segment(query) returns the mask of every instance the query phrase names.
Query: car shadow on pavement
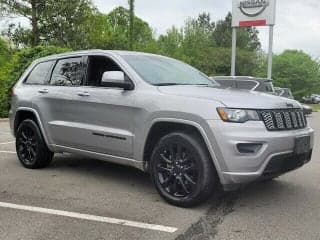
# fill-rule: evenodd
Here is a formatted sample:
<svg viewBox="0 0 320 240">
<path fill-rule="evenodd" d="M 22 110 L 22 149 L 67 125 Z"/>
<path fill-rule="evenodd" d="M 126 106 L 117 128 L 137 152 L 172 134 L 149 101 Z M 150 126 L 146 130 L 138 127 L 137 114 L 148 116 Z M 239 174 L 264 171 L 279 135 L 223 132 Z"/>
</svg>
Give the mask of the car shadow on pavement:
<svg viewBox="0 0 320 240">
<path fill-rule="evenodd" d="M 78 176 L 85 176 L 86 178 L 93 179 L 91 178 L 98 179 L 108 181 L 108 180 L 116 182 L 120 184 L 124 183 L 132 185 L 140 186 L 148 190 L 155 191 L 150 178 L 149 174 L 139 170 L 132 167 L 124 166 L 103 161 L 95 159 L 89 158 L 84 157 L 71 154 L 56 154 L 55 158 L 49 168 L 51 170 L 55 171 L 71 173 Z"/>
</svg>

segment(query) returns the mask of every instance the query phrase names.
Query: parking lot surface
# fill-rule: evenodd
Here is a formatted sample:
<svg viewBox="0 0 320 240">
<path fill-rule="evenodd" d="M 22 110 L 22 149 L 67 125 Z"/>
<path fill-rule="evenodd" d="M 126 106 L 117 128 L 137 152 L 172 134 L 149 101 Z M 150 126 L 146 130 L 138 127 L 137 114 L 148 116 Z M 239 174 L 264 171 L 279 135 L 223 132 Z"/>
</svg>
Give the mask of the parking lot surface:
<svg viewBox="0 0 320 240">
<path fill-rule="evenodd" d="M 95 240 L 112 239 L 263 239 L 320 239 L 320 165 L 319 158 L 320 113 L 316 113 L 308 119 L 316 132 L 316 140 L 313 157 L 311 163 L 300 169 L 267 183 L 257 183 L 246 187 L 234 193 L 222 194 L 217 194 L 204 205 L 191 209 L 183 209 L 172 206 L 164 202 L 157 193 L 152 185 L 148 175 L 138 170 L 68 154 L 57 154 L 51 166 L 41 170 L 29 170 L 21 167 L 15 153 L 14 140 L 10 133 L 8 122 L 0 122 L 0 239 L 9 240 L 21 239 L 25 240 L 34 239 L 91 239 Z"/>
</svg>

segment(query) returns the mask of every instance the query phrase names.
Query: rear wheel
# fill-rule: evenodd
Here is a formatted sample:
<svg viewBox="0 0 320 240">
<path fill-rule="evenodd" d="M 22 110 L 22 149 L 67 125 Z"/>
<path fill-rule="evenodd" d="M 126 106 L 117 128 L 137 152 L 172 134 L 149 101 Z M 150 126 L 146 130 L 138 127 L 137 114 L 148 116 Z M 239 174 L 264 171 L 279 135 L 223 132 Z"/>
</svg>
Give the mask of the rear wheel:
<svg viewBox="0 0 320 240">
<path fill-rule="evenodd" d="M 37 124 L 33 120 L 27 119 L 29 120 L 25 120 L 19 125 L 16 136 L 16 149 L 18 157 L 21 163 L 24 167 L 32 169 L 43 168 L 49 165 L 51 162 L 54 154 L 49 150 L 43 138 L 39 128 Z"/>
<path fill-rule="evenodd" d="M 190 207 L 198 204 L 208 199 L 214 188 L 217 179 L 216 172 L 211 159 L 206 148 L 203 145 L 197 134 L 193 134 L 181 132 L 174 132 L 162 137 L 153 151 L 151 158 L 151 175 L 155 186 L 161 196 L 171 204 L 183 207 Z"/>
</svg>

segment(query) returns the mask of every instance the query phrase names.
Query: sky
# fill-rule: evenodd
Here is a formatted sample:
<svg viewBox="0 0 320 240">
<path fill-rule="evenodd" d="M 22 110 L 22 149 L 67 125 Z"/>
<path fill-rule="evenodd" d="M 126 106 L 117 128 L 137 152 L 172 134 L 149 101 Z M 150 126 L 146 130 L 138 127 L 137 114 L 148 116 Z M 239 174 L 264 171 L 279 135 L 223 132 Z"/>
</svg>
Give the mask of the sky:
<svg viewBox="0 0 320 240">
<path fill-rule="evenodd" d="M 274 53 L 280 53 L 286 49 L 297 49 L 302 50 L 315 57 L 320 57 L 320 0 L 277 0 L 276 23 L 274 30 Z M 183 25 L 185 20 L 189 17 L 197 17 L 200 12 L 207 12 L 211 14 L 213 20 L 223 19 L 232 8 L 232 0 L 161 0 L 157 1 L 153 0 L 135 0 L 136 10 L 136 15 L 149 23 L 151 27 L 155 30 L 157 34 L 165 33 L 172 25 L 179 27 Z M 127 0 L 92 0 L 101 12 L 108 13 L 110 10 L 119 5 L 127 7 Z M 268 27 L 259 27 L 261 43 L 264 50 L 268 49 Z"/>
</svg>

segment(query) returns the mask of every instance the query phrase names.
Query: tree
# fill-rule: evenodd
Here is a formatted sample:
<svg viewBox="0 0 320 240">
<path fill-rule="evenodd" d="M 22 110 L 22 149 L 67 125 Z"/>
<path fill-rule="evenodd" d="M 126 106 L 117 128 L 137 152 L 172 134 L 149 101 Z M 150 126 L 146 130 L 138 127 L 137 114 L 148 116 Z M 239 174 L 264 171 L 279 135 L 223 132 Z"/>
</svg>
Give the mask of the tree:
<svg viewBox="0 0 320 240">
<path fill-rule="evenodd" d="M 259 51 L 261 48 L 261 44 L 259 40 L 258 35 L 259 33 L 257 29 L 253 27 L 249 28 L 241 28 L 237 29 L 237 48 L 244 49 L 251 51 Z M 231 25 L 232 19 L 232 15 L 233 14 L 229 13 L 228 14 L 224 20 L 221 20 L 216 23 L 216 29 L 215 27 L 214 37 L 216 44 L 220 47 L 224 47 L 231 48 L 232 42 L 232 29 Z"/>
<path fill-rule="evenodd" d="M 291 88 L 294 96 L 298 99 L 300 99 L 304 96 L 313 93 L 320 93 L 320 66 L 318 62 L 314 60 L 307 54 L 302 51 L 292 50 L 287 50 L 282 53 L 274 56 L 273 63 L 273 72 L 274 84 L 279 87 Z"/>
<path fill-rule="evenodd" d="M 114 46 L 113 48 L 122 49 L 126 49 L 126 50 L 130 49 L 130 11 L 123 7 L 118 7 L 111 11 L 108 15 L 108 21 L 110 25 Z M 134 50 L 142 50 L 149 42 L 154 40 L 153 37 L 153 33 L 151 28 L 148 23 L 137 17 L 134 17 L 134 26 L 132 34 L 132 37 L 134 40 L 132 48 Z"/>
<path fill-rule="evenodd" d="M 77 48 L 81 44 L 85 34 L 81 27 L 88 18 L 88 15 L 95 11 L 95 10 L 90 0 L 0 0 L 0 6 L 4 16 L 21 16 L 27 18 L 30 22 L 31 30 L 13 26 L 15 25 L 10 24 L 8 34 L 17 45 L 35 46 L 41 43 L 72 47 Z"/>
<path fill-rule="evenodd" d="M 134 20 L 135 16 L 134 11 L 134 0 L 128 0 L 129 6 L 130 17 L 129 22 L 130 20 L 129 26 L 130 24 L 129 29 L 129 44 L 131 51 L 133 48 L 133 41 L 134 25 Z"/>
<path fill-rule="evenodd" d="M 40 42 L 39 27 L 39 21 L 41 12 L 45 11 L 46 0 L 0 0 L 0 7 L 2 11 L 2 15 L 5 16 L 21 16 L 27 18 L 31 23 L 32 30 L 31 39 L 32 45 L 36 45 Z"/>
<path fill-rule="evenodd" d="M 46 43 L 52 45 L 66 47 L 74 49 L 83 49 L 88 45 L 87 40 L 87 29 L 83 27 L 88 24 L 91 16 L 99 12 L 95 9 L 90 0 L 47 0 L 48 4 L 46 9 L 47 13 L 45 14 L 41 20 L 41 28 L 42 40 Z M 93 26 L 91 23 L 91 29 Z"/>
<path fill-rule="evenodd" d="M 114 38 L 113 33 L 109 19 L 107 15 L 105 14 L 100 13 L 97 13 L 89 15 L 87 20 L 82 26 L 84 32 L 86 33 L 81 41 L 82 45 L 81 48 L 84 49 L 113 49 L 114 47 Z"/>
<path fill-rule="evenodd" d="M 165 34 L 160 36 L 158 42 L 160 53 L 182 60 L 194 66 L 209 75 L 229 75 L 230 71 L 231 48 L 231 14 L 228 14 L 225 20 L 214 23 L 211 19 L 210 13 L 202 13 L 196 18 L 191 18 L 187 19 L 184 26 L 180 29 L 173 27 Z M 253 75 L 255 69 L 259 68 L 261 64 L 260 43 L 257 34 L 259 33 L 254 29 L 241 29 L 238 36 L 239 40 L 237 55 L 237 75 Z"/>
</svg>

